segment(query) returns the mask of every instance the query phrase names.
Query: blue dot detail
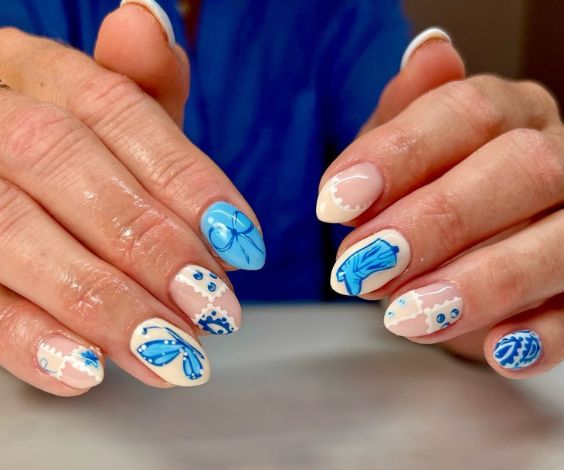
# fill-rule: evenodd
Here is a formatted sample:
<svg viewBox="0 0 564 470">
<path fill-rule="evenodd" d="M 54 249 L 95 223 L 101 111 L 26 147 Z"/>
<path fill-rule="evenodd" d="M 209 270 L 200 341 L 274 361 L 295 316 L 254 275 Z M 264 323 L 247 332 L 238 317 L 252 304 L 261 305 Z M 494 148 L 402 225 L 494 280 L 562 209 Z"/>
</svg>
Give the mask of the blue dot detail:
<svg viewBox="0 0 564 470">
<path fill-rule="evenodd" d="M 198 280 L 202 280 L 204 276 L 202 272 L 200 271 L 196 271 L 193 275 L 194 279 Z"/>
<path fill-rule="evenodd" d="M 207 287 L 210 292 L 214 292 L 215 291 L 217 287 L 215 283 L 211 282 L 209 282 Z"/>
<path fill-rule="evenodd" d="M 213 279 L 218 279 L 218 276 L 215 274 L 211 272 L 209 272 L 209 277 Z"/>
<path fill-rule="evenodd" d="M 442 323 L 446 320 L 446 316 L 442 313 L 440 313 L 437 317 L 437 322 Z"/>
<path fill-rule="evenodd" d="M 455 309 L 452 309 L 450 314 L 451 316 L 451 318 L 455 318 L 458 317 L 459 313 L 460 313 L 458 309 L 454 308 Z"/>
</svg>

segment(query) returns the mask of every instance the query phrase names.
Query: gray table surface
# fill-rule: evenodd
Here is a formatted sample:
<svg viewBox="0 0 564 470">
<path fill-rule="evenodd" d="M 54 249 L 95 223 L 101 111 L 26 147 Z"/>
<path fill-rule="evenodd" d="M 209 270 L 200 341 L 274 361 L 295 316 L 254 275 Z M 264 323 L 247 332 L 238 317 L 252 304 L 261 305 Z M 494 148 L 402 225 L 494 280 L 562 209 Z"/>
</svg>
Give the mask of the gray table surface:
<svg viewBox="0 0 564 470">
<path fill-rule="evenodd" d="M 202 469 L 256 470 L 269 469 L 477 469 L 564 469 L 564 368 L 528 381 L 511 381 L 497 376 L 487 368 L 459 361 L 431 347 L 418 346 L 389 335 L 381 325 L 381 315 L 370 305 L 248 307 L 243 330 L 230 338 L 206 338 L 204 344 L 213 363 L 211 382 L 201 388 L 157 390 L 144 386 L 110 365 L 104 384 L 81 398 L 60 399 L 36 391 L 0 371 L 0 469 Z"/>
</svg>

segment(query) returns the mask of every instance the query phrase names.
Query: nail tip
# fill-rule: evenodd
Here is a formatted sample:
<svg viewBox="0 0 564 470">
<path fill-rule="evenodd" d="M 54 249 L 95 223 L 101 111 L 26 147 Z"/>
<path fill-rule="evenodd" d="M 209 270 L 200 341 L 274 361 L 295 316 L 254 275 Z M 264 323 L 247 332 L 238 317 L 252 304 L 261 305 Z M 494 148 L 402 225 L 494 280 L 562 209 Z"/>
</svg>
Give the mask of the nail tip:
<svg viewBox="0 0 564 470">
<path fill-rule="evenodd" d="M 155 18 L 160 24 L 167 38 L 167 42 L 171 48 L 176 44 L 174 29 L 170 20 L 170 18 L 166 12 L 159 3 L 154 0 L 121 0 L 120 7 L 131 3 L 143 6 L 148 9 Z"/>
<path fill-rule="evenodd" d="M 401 61 L 400 70 L 403 70 L 414 53 L 420 47 L 430 39 L 442 39 L 452 44 L 452 39 L 450 35 L 443 29 L 438 27 L 429 27 L 419 33 L 411 40 L 406 49 L 402 57 Z"/>
</svg>

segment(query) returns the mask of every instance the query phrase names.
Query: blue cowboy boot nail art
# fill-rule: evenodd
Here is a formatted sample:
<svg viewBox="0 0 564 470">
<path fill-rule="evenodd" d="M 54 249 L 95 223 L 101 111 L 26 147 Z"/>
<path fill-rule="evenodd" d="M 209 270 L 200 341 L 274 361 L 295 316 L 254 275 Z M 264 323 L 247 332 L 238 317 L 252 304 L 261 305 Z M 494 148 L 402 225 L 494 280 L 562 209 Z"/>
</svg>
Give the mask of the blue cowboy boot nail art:
<svg viewBox="0 0 564 470">
<path fill-rule="evenodd" d="M 542 351 L 542 343 L 540 337 L 531 330 L 525 329 L 513 332 L 506 335 L 499 340 L 494 347 L 493 356 L 497 363 L 502 367 L 506 369 L 516 370 L 525 368 L 531 366 L 540 358 Z"/>
<path fill-rule="evenodd" d="M 265 261 L 265 246 L 262 236 L 253 223 L 246 215 L 234 206 L 226 202 L 221 201 L 213 204 L 203 214 L 200 225 L 202 232 L 215 252 L 227 263 L 234 267 L 249 270 L 257 270 L 263 268 Z"/>
</svg>

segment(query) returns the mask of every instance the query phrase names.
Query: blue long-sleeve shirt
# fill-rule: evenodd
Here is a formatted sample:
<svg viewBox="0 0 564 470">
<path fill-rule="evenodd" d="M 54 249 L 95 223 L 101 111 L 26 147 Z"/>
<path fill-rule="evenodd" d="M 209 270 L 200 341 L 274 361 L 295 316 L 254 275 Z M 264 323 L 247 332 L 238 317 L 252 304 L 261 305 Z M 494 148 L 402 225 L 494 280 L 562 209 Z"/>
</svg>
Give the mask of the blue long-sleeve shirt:
<svg viewBox="0 0 564 470">
<path fill-rule="evenodd" d="M 171 0 L 161 0 L 160 4 L 169 14 L 179 42 L 188 49 L 191 62 L 191 90 L 186 112 L 185 132 L 193 142 L 214 159 L 232 180 L 254 209 L 261 223 L 267 248 L 267 263 L 261 272 L 232 272 L 231 277 L 240 298 L 246 300 L 319 300 L 328 296 L 328 279 L 336 248 L 345 230 L 324 225 L 315 218 L 315 205 L 319 179 L 327 165 L 350 142 L 374 108 L 385 84 L 398 69 L 401 56 L 408 40 L 408 27 L 396 0 L 203 0 L 196 44 L 188 46 L 182 17 Z M 87 52 L 92 52 L 98 28 L 105 15 L 118 6 L 118 0 L 14 0 L 3 4 L 0 10 L 0 25 L 16 26 L 28 32 L 61 40 Z"/>
</svg>

